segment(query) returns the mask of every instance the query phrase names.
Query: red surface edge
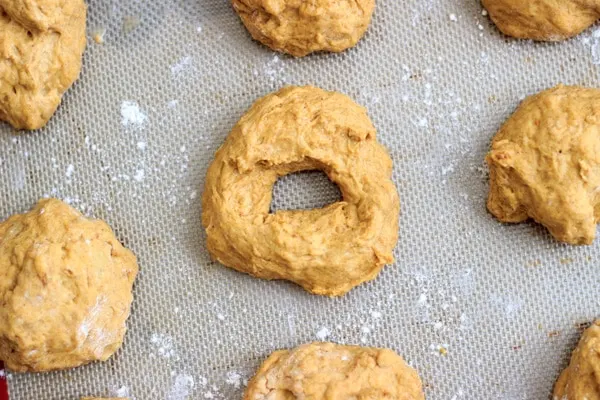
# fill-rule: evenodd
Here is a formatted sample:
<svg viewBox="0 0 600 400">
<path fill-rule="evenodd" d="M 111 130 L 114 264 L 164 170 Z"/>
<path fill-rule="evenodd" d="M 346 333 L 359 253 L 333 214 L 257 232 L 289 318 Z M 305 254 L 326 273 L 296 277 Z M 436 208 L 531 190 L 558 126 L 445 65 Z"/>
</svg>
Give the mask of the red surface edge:
<svg viewBox="0 0 600 400">
<path fill-rule="evenodd" d="M 0 360 L 0 400 L 8 400 L 8 388 L 6 380 L 5 372 L 4 367 L 2 362 Z"/>
</svg>

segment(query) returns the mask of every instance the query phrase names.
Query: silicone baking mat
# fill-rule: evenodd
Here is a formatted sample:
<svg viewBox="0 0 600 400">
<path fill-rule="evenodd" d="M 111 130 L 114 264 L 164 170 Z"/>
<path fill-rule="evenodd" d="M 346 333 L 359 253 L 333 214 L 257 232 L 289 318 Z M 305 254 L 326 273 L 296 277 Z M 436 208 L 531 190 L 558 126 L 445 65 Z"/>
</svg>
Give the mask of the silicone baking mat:
<svg viewBox="0 0 600 400">
<path fill-rule="evenodd" d="M 575 39 L 555 44 L 513 40 L 502 36 L 484 14 L 477 0 L 379 0 L 370 31 L 356 48 L 341 54 L 318 54 L 298 60 L 278 54 L 252 41 L 227 0 L 93 0 L 89 2 L 88 43 L 82 76 L 44 131 L 16 134 L 5 124 L 0 125 L 0 218 L 29 209 L 43 195 L 62 198 L 88 215 L 107 220 L 124 244 L 138 254 L 141 271 L 135 287 L 135 300 L 124 347 L 110 361 L 52 374 L 8 374 L 11 400 L 64 400 L 86 395 L 121 395 L 140 400 L 239 399 L 252 372 L 272 351 L 318 340 L 395 348 L 421 374 L 428 399 L 547 399 L 580 334 L 582 324 L 595 318 L 600 308 L 600 242 L 586 248 L 558 244 L 537 224 L 501 225 L 486 212 L 487 175 L 483 160 L 494 133 L 525 96 L 561 83 L 599 86 L 600 29 L 592 28 Z M 394 161 L 394 179 L 401 196 L 400 240 L 395 251 L 396 260 L 375 281 L 358 287 L 345 297 L 334 299 L 312 296 L 290 283 L 261 281 L 235 272 L 210 260 L 201 223 L 201 196 L 206 168 L 233 125 L 257 98 L 288 84 L 311 84 L 345 93 L 366 107 Z M 274 208 L 313 208 L 339 199 L 337 189 L 320 173 L 303 173 L 281 179 L 275 188 Z M 97 34 L 104 44 L 90 40 Z"/>
</svg>

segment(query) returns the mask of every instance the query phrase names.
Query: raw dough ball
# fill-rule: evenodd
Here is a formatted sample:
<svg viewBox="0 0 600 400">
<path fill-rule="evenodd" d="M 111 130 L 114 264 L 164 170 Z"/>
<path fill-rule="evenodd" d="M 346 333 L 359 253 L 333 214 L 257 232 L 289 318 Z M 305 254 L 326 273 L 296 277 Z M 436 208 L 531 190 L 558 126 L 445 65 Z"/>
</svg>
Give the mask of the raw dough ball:
<svg viewBox="0 0 600 400">
<path fill-rule="evenodd" d="M 556 384 L 554 390 L 554 400 L 596 400 L 600 399 L 600 319 L 589 328 L 585 331 L 579 344 L 573 353 L 569 366 L 563 371 Z"/>
<path fill-rule="evenodd" d="M 352 346 L 345 346 L 328 343 L 314 343 L 301 346 L 290 351 L 277 351 L 268 358 L 248 385 L 244 400 L 284 399 L 325 400 L 367 399 L 372 400 L 424 400 L 421 381 L 416 372 L 405 363 L 403 359 L 391 350 Z"/>
<path fill-rule="evenodd" d="M 82 3 L 70 0 L 0 0 L 0 7 L 22 26 L 29 30 L 33 30 L 46 31 L 60 26 L 64 19 L 64 15 L 70 15 L 81 12 Z M 83 9 L 85 13 L 85 5 Z"/>
<path fill-rule="evenodd" d="M 573 244 L 589 244 L 593 241 L 600 212 L 600 90 L 577 87 L 559 86 L 527 98 L 495 136 L 487 159 L 490 169 L 490 190 L 487 209 L 501 221 L 516 223 L 532 218 L 547 227 L 557 240 Z"/>
<path fill-rule="evenodd" d="M 86 7 L 83 0 L 0 0 L 0 119 L 8 122 L 18 129 L 38 129 L 44 126 L 55 112 L 64 93 L 78 77 L 81 69 L 82 57 L 86 44 L 85 28 L 86 24 Z"/>
<path fill-rule="evenodd" d="M 375 0 L 233 0 L 233 5 L 245 25 L 255 40 L 259 41 L 274 50 L 288 53 L 297 57 L 301 57 L 313 52 L 322 51 L 340 52 L 356 45 L 368 28 L 375 5 Z"/>
<path fill-rule="evenodd" d="M 29 213 L 13 216 L 0 224 L 0 357 L 12 371 L 44 371 L 71 368 L 97 360 L 106 360 L 121 346 L 126 329 L 125 322 L 128 317 L 132 300 L 132 285 L 138 270 L 135 256 L 118 242 L 109 226 L 102 221 L 87 219 L 65 203 L 55 199 L 41 200 Z"/>
<path fill-rule="evenodd" d="M 559 41 L 577 35 L 590 26 L 600 18 L 600 0 L 482 0 L 483 5 L 488 11 L 493 21 L 504 34 L 518 38 L 530 39 L 542 41 Z"/>
<path fill-rule="evenodd" d="M 288 87 L 257 101 L 235 126 L 208 169 L 203 197 L 203 224 L 206 229 L 208 250 L 221 264 L 264 279 L 286 279 L 299 284 L 312 293 L 335 296 L 343 294 L 361 283 L 374 278 L 384 265 L 393 261 L 392 252 L 398 237 L 399 198 L 391 178 L 392 162 L 386 150 L 376 141 L 376 132 L 365 110 L 346 96 L 312 87 Z M 340 188 L 344 200 L 319 209 L 269 212 L 273 186 L 279 176 L 306 170 L 323 170 Z"/>
</svg>

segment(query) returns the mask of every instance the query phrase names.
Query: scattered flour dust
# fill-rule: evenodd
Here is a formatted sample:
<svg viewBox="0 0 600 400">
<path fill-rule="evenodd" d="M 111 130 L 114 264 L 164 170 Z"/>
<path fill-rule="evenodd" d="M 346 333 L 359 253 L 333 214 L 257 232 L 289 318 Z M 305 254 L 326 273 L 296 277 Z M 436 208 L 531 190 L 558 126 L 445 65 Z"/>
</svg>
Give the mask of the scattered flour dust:
<svg viewBox="0 0 600 400">
<path fill-rule="evenodd" d="M 323 341 L 324 340 L 331 335 L 331 332 L 328 328 L 324 327 L 323 327 L 316 333 L 316 336 L 319 340 Z"/>
<path fill-rule="evenodd" d="M 69 164 L 67 167 L 66 171 L 65 173 L 66 177 L 71 177 L 74 171 L 74 167 L 73 164 Z"/>
<path fill-rule="evenodd" d="M 122 122 L 123 126 L 135 126 L 140 127 L 147 121 L 147 117 L 142 111 L 137 103 L 133 101 L 123 101 L 121 105 L 121 112 Z"/>
<path fill-rule="evenodd" d="M 233 371 L 231 371 L 227 373 L 226 382 L 227 384 L 231 385 L 235 388 L 238 389 L 241 387 L 242 383 L 242 377 L 240 373 Z"/>
<path fill-rule="evenodd" d="M 190 68 L 192 64 L 192 57 L 190 56 L 184 56 L 176 63 L 171 66 L 171 72 L 174 77 L 178 76 L 190 69 Z"/>
<path fill-rule="evenodd" d="M 169 393 L 167 399 L 168 400 L 183 400 L 187 399 L 194 387 L 194 380 L 192 376 L 187 374 L 179 374 L 175 376 L 175 377 Z"/>
<path fill-rule="evenodd" d="M 590 53 L 592 61 L 592 63 L 596 65 L 600 65 L 600 27 L 593 29 L 587 33 L 582 34 L 580 39 L 583 44 L 590 49 Z"/>
<path fill-rule="evenodd" d="M 153 333 L 150 341 L 159 357 L 167 359 L 172 358 L 176 356 L 176 351 L 173 339 L 169 336 L 164 334 Z"/>
<path fill-rule="evenodd" d="M 286 74 L 286 66 L 282 58 L 278 55 L 274 55 L 260 66 L 253 69 L 254 76 L 261 76 L 266 78 L 272 82 L 277 82 L 281 81 L 286 82 L 288 78 Z"/>
<path fill-rule="evenodd" d="M 140 169 L 139 171 L 138 169 L 134 175 L 134 180 L 138 182 L 140 182 L 144 180 L 145 176 L 145 171 Z"/>
<path fill-rule="evenodd" d="M 133 397 L 131 396 L 129 388 L 125 386 L 120 387 L 114 390 L 111 390 L 111 396 L 113 396 L 119 398 L 129 398 Z"/>
<path fill-rule="evenodd" d="M 458 400 L 458 399 L 463 397 L 465 393 L 464 392 L 462 389 L 458 389 L 457 393 L 450 399 L 453 400 Z"/>
</svg>

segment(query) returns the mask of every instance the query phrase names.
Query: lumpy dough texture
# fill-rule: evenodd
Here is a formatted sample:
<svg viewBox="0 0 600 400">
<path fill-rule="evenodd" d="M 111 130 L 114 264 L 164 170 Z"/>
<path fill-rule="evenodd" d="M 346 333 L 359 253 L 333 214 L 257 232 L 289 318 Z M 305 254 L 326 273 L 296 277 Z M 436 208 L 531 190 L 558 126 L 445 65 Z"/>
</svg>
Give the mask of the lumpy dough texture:
<svg viewBox="0 0 600 400">
<path fill-rule="evenodd" d="M 391 350 L 353 346 L 346 346 L 329 343 L 314 343 L 301 346 L 290 351 L 276 351 L 265 361 L 249 384 L 243 400 L 263 400 L 267 399 L 280 400 L 344 400 L 348 399 L 375 400 L 424 400 L 421 381 L 416 372 L 405 363 L 403 359 Z"/>
<path fill-rule="evenodd" d="M 354 46 L 365 33 L 369 25 L 375 5 L 375 0 L 233 0 L 234 8 L 253 37 L 274 50 L 284 52 L 299 57 L 318 51 L 326 51 L 339 52 Z"/>
<path fill-rule="evenodd" d="M 527 98 L 495 136 L 487 160 L 490 170 L 490 190 L 487 209 L 501 221 L 516 223 L 532 218 L 547 227 L 557 240 L 573 244 L 590 244 L 595 238 L 596 227 L 600 214 L 600 90 L 577 87 L 559 86 Z"/>
<path fill-rule="evenodd" d="M 554 390 L 554 400 L 600 400 L 600 321 L 596 321 L 592 326 L 585 331 L 580 342 L 572 355 L 569 366 L 563 371 L 556 384 Z"/>
<path fill-rule="evenodd" d="M 0 119 L 8 122 L 16 128 L 33 130 L 43 127 L 55 112 L 65 91 L 72 85 L 79 75 L 82 63 L 82 57 L 86 44 L 85 28 L 86 24 L 86 7 L 83 0 L 0 0 Z"/>
<path fill-rule="evenodd" d="M 96 360 L 106 360 L 121 346 L 126 329 L 125 322 L 128 317 L 132 300 L 132 286 L 138 270 L 135 256 L 118 242 L 109 226 L 102 221 L 87 219 L 65 203 L 55 199 L 41 200 L 29 213 L 14 216 L 0 224 L 0 359 L 13 371 L 44 371 L 71 368 Z"/>
<path fill-rule="evenodd" d="M 64 21 L 64 17 L 78 12 L 81 8 L 82 3 L 72 0 L 0 0 L 1 7 L 14 19 L 28 30 L 33 30 L 46 31 L 60 25 Z"/>
<path fill-rule="evenodd" d="M 600 18 L 600 0 L 482 0 L 483 4 L 488 11 L 491 18 L 501 31 L 507 35 L 518 38 L 531 39 L 541 41 L 559 41 L 577 35 L 590 26 Z"/>
<path fill-rule="evenodd" d="M 374 278 L 384 265 L 393 261 L 392 252 L 398 237 L 399 198 L 395 187 L 391 180 L 392 162 L 386 150 L 376 141 L 376 132 L 365 110 L 346 96 L 312 87 L 288 87 L 257 101 L 235 126 L 208 169 L 203 197 L 203 224 L 207 232 L 207 246 L 212 256 L 225 265 L 264 279 L 286 279 L 296 283 L 313 293 L 333 296 L 342 295 L 358 284 Z M 316 210 L 289 210 L 270 213 L 273 185 L 280 176 L 304 170 L 323 170 L 341 190 L 344 200 Z"/>
</svg>

